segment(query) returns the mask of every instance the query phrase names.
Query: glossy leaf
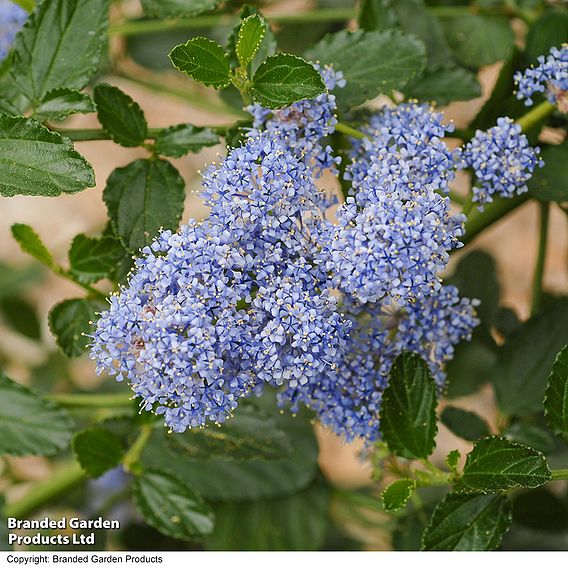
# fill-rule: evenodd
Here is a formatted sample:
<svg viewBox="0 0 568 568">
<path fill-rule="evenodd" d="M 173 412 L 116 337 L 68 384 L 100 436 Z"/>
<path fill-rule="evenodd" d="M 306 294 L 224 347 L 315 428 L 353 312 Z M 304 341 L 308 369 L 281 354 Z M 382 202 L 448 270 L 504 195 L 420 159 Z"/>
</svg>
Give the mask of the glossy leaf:
<svg viewBox="0 0 568 568">
<path fill-rule="evenodd" d="M 49 120 L 61 120 L 70 115 L 80 113 L 84 114 L 94 112 L 96 107 L 90 95 L 72 89 L 59 88 L 48 92 L 34 111 L 33 117 L 37 120 L 41 122 Z"/>
<path fill-rule="evenodd" d="M 205 147 L 213 146 L 220 143 L 219 136 L 213 132 L 210 128 L 201 128 L 188 123 L 172 126 L 161 131 L 156 138 L 155 147 L 157 153 L 166 156 L 176 158 L 182 157 L 188 153 L 197 153 Z"/>
<path fill-rule="evenodd" d="M 412 496 L 416 488 L 416 481 L 412 479 L 398 479 L 387 486 L 385 490 L 381 494 L 381 501 L 384 509 L 389 512 L 393 512 L 404 508 Z"/>
<path fill-rule="evenodd" d="M 123 258 L 125 253 L 124 249 L 118 240 L 112 237 L 91 238 L 79 233 L 73 240 L 69 252 L 70 271 L 75 279 L 80 282 L 89 284 L 111 276 L 116 266 Z"/>
<path fill-rule="evenodd" d="M 238 60 L 243 67 L 247 66 L 254 58 L 260 48 L 266 32 L 266 25 L 263 19 L 259 15 L 255 14 L 244 19 L 239 27 L 235 49 Z"/>
<path fill-rule="evenodd" d="M 441 420 L 444 425 L 457 436 L 468 441 L 475 441 L 484 436 L 490 434 L 489 428 L 486 422 L 474 412 L 467 411 L 457 407 L 447 406 L 443 411 L 441 415 Z"/>
<path fill-rule="evenodd" d="M 98 477 L 107 471 L 115 467 L 119 464 L 124 453 L 124 449 L 119 438 L 107 429 L 99 427 L 81 431 L 74 436 L 73 443 L 73 451 L 79 463 L 84 471 L 91 477 Z"/>
<path fill-rule="evenodd" d="M 545 414 L 549 426 L 552 431 L 563 438 L 568 442 L 568 344 L 559 352 L 553 365 L 548 380 L 544 402 Z"/>
</svg>

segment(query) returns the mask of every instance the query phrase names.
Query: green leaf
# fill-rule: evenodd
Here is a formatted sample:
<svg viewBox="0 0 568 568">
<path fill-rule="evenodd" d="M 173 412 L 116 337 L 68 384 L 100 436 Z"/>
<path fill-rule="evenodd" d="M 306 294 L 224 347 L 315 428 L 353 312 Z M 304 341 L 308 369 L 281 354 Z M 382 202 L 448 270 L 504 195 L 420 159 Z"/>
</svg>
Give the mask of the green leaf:
<svg viewBox="0 0 568 568">
<path fill-rule="evenodd" d="M 42 275 L 43 269 L 35 263 L 18 267 L 10 266 L 0 261 L 0 300 L 13 297 L 17 295 L 27 286 L 36 283 L 42 279 Z"/>
<path fill-rule="evenodd" d="M 241 66 L 246 67 L 254 58 L 260 47 L 266 32 L 266 25 L 262 17 L 256 14 L 244 18 L 241 24 L 238 31 L 235 51 Z"/>
<path fill-rule="evenodd" d="M 190 541 L 203 537 L 212 532 L 214 523 L 214 516 L 207 504 L 185 483 L 170 473 L 158 470 L 145 470 L 140 476 L 135 478 L 132 487 L 133 502 L 148 524 L 163 534 L 177 539 Z"/>
<path fill-rule="evenodd" d="M 530 27 L 527 35 L 525 53 L 528 62 L 532 64 L 536 64 L 538 55 L 547 55 L 552 46 L 560 47 L 564 43 L 568 37 L 568 12 L 564 9 L 551 9 L 549 10 L 544 10 L 541 15 Z"/>
<path fill-rule="evenodd" d="M 98 84 L 94 90 L 94 96 L 99 121 L 105 130 L 115 142 L 127 147 L 133 147 L 142 145 L 147 137 L 147 123 L 141 108 L 132 98 L 115 86 L 104 84 Z"/>
<path fill-rule="evenodd" d="M 55 305 L 50 311 L 48 320 L 51 333 L 54 335 L 57 344 L 68 357 L 77 357 L 83 354 L 91 340 L 86 334 L 92 334 L 94 327 L 93 321 L 97 319 L 97 312 L 104 308 L 101 303 L 86 299 L 73 299 L 64 301 Z"/>
<path fill-rule="evenodd" d="M 459 450 L 455 449 L 455 450 L 450 451 L 447 455 L 445 459 L 445 463 L 450 471 L 456 473 L 458 469 L 459 462 L 461 457 L 461 454 Z"/>
<path fill-rule="evenodd" d="M 568 442 L 568 345 L 566 345 L 558 354 L 550 372 L 546 389 L 544 402 L 545 414 L 549 427 L 554 433 L 563 438 Z"/>
<path fill-rule="evenodd" d="M 76 280 L 82 283 L 89 284 L 96 282 L 104 278 L 110 278 L 116 266 L 122 259 L 125 253 L 124 249 L 118 240 L 112 237 L 90 238 L 83 234 L 79 234 L 74 238 L 69 251 L 70 272 Z"/>
<path fill-rule="evenodd" d="M 0 454 L 8 454 L 17 456 L 32 455 L 41 455 L 48 456 L 53 455 L 66 448 L 72 436 L 73 422 L 65 411 L 51 401 L 45 400 L 29 389 L 11 380 L 0 371 Z"/>
<path fill-rule="evenodd" d="M 51 90 L 62 88 L 80 90 L 85 87 L 98 68 L 103 49 L 107 40 L 109 0 L 50 0 L 41 2 L 30 16 L 22 31 L 17 36 L 14 45 L 14 54 L 10 74 L 16 86 L 29 100 L 33 106 L 37 106 Z"/>
<path fill-rule="evenodd" d="M 484 436 L 490 434 L 490 429 L 486 422 L 475 413 L 471 412 L 456 407 L 448 406 L 442 411 L 441 420 L 444 425 L 457 436 L 468 441 L 475 441 Z"/>
<path fill-rule="evenodd" d="M 566 181 L 568 174 L 568 141 L 559 145 L 547 146 L 541 153 L 541 157 L 544 163 L 543 168 L 537 168 L 528 183 L 530 193 L 535 198 L 541 201 L 548 202 L 563 202 L 568 200 L 568 190 L 566 186 Z"/>
<path fill-rule="evenodd" d="M 395 10 L 393 8 L 394 0 L 361 0 L 357 20 L 360 29 L 367 31 L 380 31 L 395 27 L 398 24 Z"/>
<path fill-rule="evenodd" d="M 55 264 L 54 260 L 51 254 L 35 231 L 29 225 L 17 223 L 11 226 L 11 231 L 14 238 L 19 244 L 22 251 L 30 255 L 41 263 L 50 268 L 54 268 Z"/>
<path fill-rule="evenodd" d="M 206 542 L 208 550 L 281 550 L 292 551 L 320 550 L 323 544 L 328 523 L 329 489 L 323 479 L 318 479 L 305 489 L 290 496 L 270 500 L 250 501 L 239 503 L 219 503 L 214 506 L 215 516 L 215 529 Z"/>
<path fill-rule="evenodd" d="M 148 16 L 162 18 L 191 17 L 206 12 L 214 10 L 223 0 L 141 0 L 142 6 L 144 11 Z"/>
<path fill-rule="evenodd" d="M 73 451 L 82 469 L 91 477 L 99 477 L 107 471 L 117 466 L 120 462 L 124 453 L 124 449 L 119 438 L 107 429 L 99 427 L 95 427 L 78 433 L 73 437 Z"/>
<path fill-rule="evenodd" d="M 513 507 L 513 517 L 515 522 L 523 526 L 540 532 L 555 533 L 565 533 L 568 528 L 568 503 L 566 498 L 561 499 L 546 488 L 542 487 L 534 490 L 519 493 L 514 496 Z"/>
<path fill-rule="evenodd" d="M 416 489 L 416 481 L 412 479 L 406 479 L 402 478 L 390 483 L 381 494 L 381 501 L 384 509 L 389 512 L 393 512 L 404 508 Z"/>
<path fill-rule="evenodd" d="M 514 46 L 514 34 L 507 18 L 476 15 L 468 15 L 453 18 L 446 20 L 446 37 L 457 59 L 463 64 L 470 67 L 479 67 L 491 64 L 501 60 L 506 60 L 512 53 Z"/>
<path fill-rule="evenodd" d="M 216 42 L 203 37 L 197 37 L 189 40 L 184 44 L 176 46 L 171 52 L 169 56 L 175 68 L 188 75 L 196 81 L 215 88 L 220 89 L 226 87 L 230 82 L 230 73 L 229 58 L 223 47 Z"/>
<path fill-rule="evenodd" d="M 12 298 L 0 299 L 0 314 L 14 330 L 28 338 L 37 341 L 41 339 L 41 329 L 39 320 L 33 305 L 29 303 L 26 299 L 18 297 L 10 297 Z"/>
<path fill-rule="evenodd" d="M 427 458 L 434 448 L 437 429 L 435 409 L 436 409 L 436 386 L 426 364 L 418 355 L 405 353 L 395 360 L 391 369 L 389 384 L 383 395 L 381 415 L 381 430 L 385 441 L 393 452 L 399 456 L 411 459 Z"/>
<path fill-rule="evenodd" d="M 49 120 L 61 120 L 72 114 L 83 113 L 83 114 L 90 113 L 95 111 L 95 105 L 90 95 L 72 89 L 64 88 L 59 88 L 48 92 L 36 108 L 32 117 L 41 122 Z"/>
<path fill-rule="evenodd" d="M 313 99 L 326 91 L 326 87 L 320 74 L 310 63 L 295 55 L 280 53 L 269 57 L 259 67 L 254 75 L 250 93 L 254 101 L 263 106 L 272 109 L 276 109 L 288 106 L 295 102 L 306 99 Z"/>
<path fill-rule="evenodd" d="M 560 299 L 555 301 L 543 311 L 522 324 L 516 332 L 511 335 L 499 350 L 497 362 L 493 372 L 494 387 L 499 406 L 504 413 L 513 416 L 523 416 L 542 412 L 544 395 L 548 374 L 557 354 L 568 341 L 568 329 L 566 325 L 568 318 L 568 300 Z"/>
<path fill-rule="evenodd" d="M 406 85 L 423 71 L 426 63 L 426 52 L 424 44 L 416 38 L 394 31 L 351 32 L 342 31 L 327 36 L 312 48 L 307 55 L 310 60 L 332 65 L 336 71 L 342 71 L 347 82 L 346 86 L 335 93 L 340 110 L 346 110 L 361 104 L 382 94 L 389 94 L 394 90 L 403 90 Z"/>
<path fill-rule="evenodd" d="M 96 185 L 93 169 L 83 157 L 73 149 L 71 141 L 54 132 L 48 130 L 36 121 L 22 117 L 16 117 L 0 114 L 0 195 L 10 197 L 16 195 L 58 196 L 62 193 L 74 193 Z"/>
<path fill-rule="evenodd" d="M 555 447 L 555 441 L 551 433 L 547 430 L 537 425 L 520 422 L 515 422 L 504 431 L 502 434 L 511 440 L 536 449 L 544 453 L 552 452 Z"/>
<path fill-rule="evenodd" d="M 513 487 L 524 487 L 535 488 L 551 480 L 551 473 L 544 456 L 540 451 L 509 440 L 502 437 L 492 436 L 481 439 L 467 456 L 462 476 L 454 490 L 464 493 L 487 493 L 503 491 Z"/>
<path fill-rule="evenodd" d="M 172 126 L 161 131 L 158 135 L 155 142 L 156 153 L 175 158 L 181 157 L 190 152 L 193 153 L 199 152 L 202 148 L 213 146 L 220 143 L 219 137 L 209 128 L 201 128 L 188 123 Z"/>
<path fill-rule="evenodd" d="M 116 169 L 109 177 L 103 196 L 114 231 L 128 250 L 135 251 L 149 244 L 161 228 L 176 230 L 182 215 L 185 195 L 185 184 L 178 171 L 166 160 L 151 160 L 139 159 L 124 167 Z"/>
<path fill-rule="evenodd" d="M 290 438 L 284 429 L 270 416 L 253 407 L 242 406 L 236 411 L 235 416 L 218 428 L 206 428 L 168 437 L 169 444 L 174 453 L 180 455 L 198 459 L 217 458 L 228 460 L 277 460 L 289 457 L 292 453 L 292 446 Z"/>
<path fill-rule="evenodd" d="M 481 88 L 476 76 L 471 72 L 461 67 L 455 66 L 449 66 L 430 70 L 413 81 L 409 83 L 405 90 L 405 94 L 409 97 L 428 102 L 435 102 L 440 105 L 445 105 L 455 101 L 462 101 L 469 100 L 481 96 Z"/>
<path fill-rule="evenodd" d="M 511 503 L 507 497 L 496 495 L 483 495 L 469 496 L 450 493 L 435 509 L 431 520 L 423 536 L 423 550 L 449 550 L 472 551 L 494 550 L 498 547 L 512 522 Z"/>
</svg>

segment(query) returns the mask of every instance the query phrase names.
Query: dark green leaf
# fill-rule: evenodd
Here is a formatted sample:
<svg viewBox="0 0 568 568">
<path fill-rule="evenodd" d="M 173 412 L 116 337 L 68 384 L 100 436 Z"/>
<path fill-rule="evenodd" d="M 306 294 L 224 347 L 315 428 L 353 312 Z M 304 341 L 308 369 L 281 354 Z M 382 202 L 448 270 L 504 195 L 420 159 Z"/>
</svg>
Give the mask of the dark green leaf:
<svg viewBox="0 0 568 568">
<path fill-rule="evenodd" d="M 127 147 L 133 147 L 142 145 L 147 136 L 147 124 L 142 109 L 132 98 L 118 88 L 107 84 L 100 84 L 95 87 L 94 96 L 99 121 L 105 130 L 115 142 Z"/>
<path fill-rule="evenodd" d="M 185 483 L 170 473 L 158 470 L 146 470 L 140 476 L 135 478 L 132 488 L 132 492 L 134 503 L 148 524 L 167 536 L 183 540 L 193 540 L 204 537 L 213 530 L 214 522 L 213 514 L 207 504 Z"/>
<path fill-rule="evenodd" d="M 437 429 L 435 409 L 436 409 L 436 386 L 426 364 L 418 355 L 410 354 L 403 354 L 396 359 L 391 369 L 389 384 L 383 395 L 381 414 L 381 430 L 385 441 L 393 452 L 398 455 L 409 459 L 420 458 L 427 458 L 434 448 Z"/>
<path fill-rule="evenodd" d="M 35 231 L 29 225 L 16 223 L 16 224 L 12 225 L 11 230 L 13 236 L 20 246 L 21 250 L 30 255 L 41 263 L 51 268 L 55 266 L 53 258 L 51 254 Z"/>
<path fill-rule="evenodd" d="M 190 17 L 214 10 L 223 0 L 140 0 L 145 13 L 149 16 L 161 18 L 167 18 Z"/>
<path fill-rule="evenodd" d="M 562 437 L 568 442 L 568 344 L 559 352 L 553 365 L 548 380 L 544 402 L 545 413 L 549 427 L 556 434 Z"/>
<path fill-rule="evenodd" d="M 449 19 L 445 22 L 446 26 L 446 37 L 458 60 L 463 64 L 470 67 L 479 67 L 491 64 L 508 58 L 511 54 L 514 47 L 514 34 L 507 18 L 476 15 L 468 15 Z"/>
<path fill-rule="evenodd" d="M 287 497 L 269 500 L 251 501 L 240 503 L 220 503 L 215 506 L 215 529 L 206 542 L 208 550 L 296 550 L 300 551 L 313 550 L 321 550 L 328 522 L 327 513 L 329 502 L 329 489 L 323 481 L 319 479 L 304 490 Z"/>
<path fill-rule="evenodd" d="M 457 472 L 460 459 L 461 455 L 460 451 L 456 449 L 449 452 L 445 459 L 445 463 L 448 468 L 451 472 Z"/>
<path fill-rule="evenodd" d="M 484 436 L 490 434 L 489 428 L 486 422 L 475 413 L 471 412 L 456 407 L 448 406 L 442 411 L 441 418 L 442 423 L 456 435 L 464 440 L 475 441 Z"/>
<path fill-rule="evenodd" d="M 387 486 L 385 490 L 381 494 L 381 500 L 384 510 L 390 512 L 399 510 L 405 507 L 409 500 L 412 496 L 416 488 L 416 481 L 412 479 L 398 479 Z"/>
<path fill-rule="evenodd" d="M 325 85 L 319 73 L 312 64 L 295 55 L 281 53 L 269 57 L 257 70 L 252 80 L 251 95 L 254 101 L 269 109 L 276 109 L 284 107 L 303 99 L 314 99 L 326 90 Z"/>
<path fill-rule="evenodd" d="M 73 423 L 67 413 L 52 402 L 44 399 L 27 388 L 13 381 L 0 372 L 0 454 L 7 454 L 19 456 L 30 455 L 52 455 L 66 448 L 72 436 Z"/>
<path fill-rule="evenodd" d="M 23 298 L 17 297 L 10 297 L 0 301 L 0 313 L 14 330 L 31 339 L 36 341 L 41 339 L 41 332 L 40 323 L 35 309 L 33 305 Z"/>
<path fill-rule="evenodd" d="M 334 92 L 340 110 L 347 110 L 381 94 L 389 94 L 394 90 L 403 90 L 406 85 L 423 71 L 426 63 L 426 51 L 424 45 L 420 40 L 397 31 L 373 32 L 358 31 L 354 32 L 343 31 L 327 36 L 309 51 L 307 56 L 310 60 L 332 65 L 336 71 L 342 71 L 347 82 L 347 86 Z"/>
<path fill-rule="evenodd" d="M 506 338 L 507 338 L 515 332 L 517 331 L 521 324 L 517 314 L 513 309 L 502 305 L 498 310 L 495 325 L 496 330 Z"/>
<path fill-rule="evenodd" d="M 79 90 L 85 87 L 98 68 L 101 55 L 107 39 L 109 0 L 49 0 L 41 3 L 31 15 L 23 29 L 17 36 L 14 46 L 14 58 L 10 73 L 13 80 L 18 88 L 29 100 L 33 106 L 37 106 L 49 92 L 62 87 Z"/>
<path fill-rule="evenodd" d="M 178 45 L 171 51 L 170 56 L 173 65 L 180 71 L 185 73 L 195 80 L 206 85 L 219 89 L 226 87 L 230 82 L 230 69 L 228 56 L 221 45 L 213 41 L 203 37 L 189 39 L 185 44 Z"/>
<path fill-rule="evenodd" d="M 54 336 L 58 345 L 68 357 L 77 357 L 83 354 L 91 340 L 86 334 L 91 334 L 93 330 L 93 321 L 97 319 L 97 312 L 101 310 L 103 306 L 99 303 L 92 300 L 82 299 L 74 299 L 64 301 L 54 306 L 49 313 L 49 323 L 50 331 Z"/>
<path fill-rule="evenodd" d="M 49 120 L 61 120 L 72 114 L 83 113 L 90 113 L 95 111 L 95 105 L 90 95 L 75 90 L 64 88 L 59 88 L 48 92 L 34 111 L 33 117 L 37 120 L 41 122 Z"/>
<path fill-rule="evenodd" d="M 109 176 L 103 195 L 103 199 L 107 207 L 114 231 L 128 250 L 135 251 L 150 243 L 161 228 L 176 229 L 181 218 L 185 195 L 184 182 L 179 173 L 170 163 L 164 160 L 148 160 L 140 159 L 122 168 L 118 168 Z"/>
<path fill-rule="evenodd" d="M 266 25 L 263 19 L 259 15 L 255 14 L 244 19 L 241 24 L 238 31 L 236 44 L 235 48 L 236 54 L 241 66 L 245 67 L 253 60 L 261 45 L 266 32 Z"/>
<path fill-rule="evenodd" d="M 88 284 L 96 282 L 104 278 L 110 277 L 117 264 L 121 261 L 125 253 L 124 249 L 118 240 L 112 237 L 90 238 L 82 234 L 78 234 L 74 239 L 71 245 L 69 252 L 70 271 L 77 281 Z"/>
<path fill-rule="evenodd" d="M 555 447 L 555 441 L 551 433 L 547 430 L 537 425 L 520 422 L 515 422 L 502 434 L 511 440 L 536 449 L 544 453 L 552 452 Z"/>
<path fill-rule="evenodd" d="M 48 130 L 36 121 L 22 117 L 13 117 L 1 113 L 0 118 L 0 195 L 10 197 L 16 195 L 56 196 L 62 193 L 74 193 L 95 185 L 94 172 L 89 163 L 77 152 L 73 148 L 71 141 L 54 132 Z"/>
<path fill-rule="evenodd" d="M 115 467 L 119 464 L 124 453 L 124 449 L 119 438 L 107 429 L 99 427 L 95 427 L 78 433 L 73 437 L 73 451 L 79 463 L 84 471 L 91 477 L 98 477 L 107 471 Z"/>
<path fill-rule="evenodd" d="M 423 537 L 423 550 L 450 550 L 473 551 L 493 550 L 498 547 L 512 522 L 511 503 L 507 497 L 496 495 L 483 495 L 469 496 L 450 493 L 436 508 Z"/>
<path fill-rule="evenodd" d="M 566 185 L 566 180 L 568 177 L 568 142 L 559 145 L 546 147 L 541 153 L 541 157 L 544 163 L 543 168 L 537 168 L 528 183 L 530 193 L 535 198 L 541 201 L 548 202 L 552 201 L 561 202 L 568 201 L 568 189 Z"/>
<path fill-rule="evenodd" d="M 209 128 L 205 128 L 197 127 L 191 124 L 179 124 L 165 129 L 160 132 L 156 139 L 156 152 L 163 155 L 175 158 L 179 158 L 190 152 L 194 153 L 199 152 L 202 148 L 216 145 L 220 142 L 219 137 Z"/>
<path fill-rule="evenodd" d="M 502 437 L 492 436 L 483 439 L 476 443 L 473 449 L 467 456 L 462 476 L 455 488 L 458 492 L 469 493 L 486 493 L 497 492 L 520 486 L 532 488 L 537 487 L 551 480 L 551 473 L 543 454 L 537 450 L 509 440 Z"/>
<path fill-rule="evenodd" d="M 381 31 L 396 27 L 398 22 L 394 8 L 395 0 L 361 0 L 357 21 L 360 29 L 367 31 Z"/>
<path fill-rule="evenodd" d="M 547 55 L 551 47 L 560 47 L 568 39 L 568 12 L 564 9 L 553 9 L 549 10 L 545 10 L 542 14 L 530 27 L 527 35 L 525 52 L 528 63 L 532 64 L 536 64 L 538 55 Z"/>
<path fill-rule="evenodd" d="M 561 499 L 545 488 L 541 487 L 532 491 L 528 491 L 516 494 L 513 503 L 513 518 L 515 522 L 532 529 L 544 532 L 562 532 L 568 530 L 568 502 L 567 498 Z"/>
<path fill-rule="evenodd" d="M 493 378 L 498 403 L 503 412 L 509 415 L 522 416 L 542 412 L 544 395 L 548 373 L 558 352 L 568 341 L 568 328 L 565 323 L 568 319 L 568 300 L 559 298 L 542 312 L 523 323 L 517 331 L 509 337 L 503 347 L 499 350 L 497 362 L 493 372 Z"/>
</svg>

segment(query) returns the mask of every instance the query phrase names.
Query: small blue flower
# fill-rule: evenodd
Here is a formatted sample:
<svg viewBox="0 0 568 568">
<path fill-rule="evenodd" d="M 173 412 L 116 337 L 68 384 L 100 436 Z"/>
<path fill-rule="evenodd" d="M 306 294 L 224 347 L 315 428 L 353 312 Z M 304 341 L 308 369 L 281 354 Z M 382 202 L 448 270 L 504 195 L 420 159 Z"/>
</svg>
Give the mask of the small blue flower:
<svg viewBox="0 0 568 568">
<path fill-rule="evenodd" d="M 27 19 L 28 13 L 18 5 L 8 0 L 0 0 L 0 61 L 4 60 L 7 56 L 11 48 L 17 33 L 22 27 Z"/>
</svg>

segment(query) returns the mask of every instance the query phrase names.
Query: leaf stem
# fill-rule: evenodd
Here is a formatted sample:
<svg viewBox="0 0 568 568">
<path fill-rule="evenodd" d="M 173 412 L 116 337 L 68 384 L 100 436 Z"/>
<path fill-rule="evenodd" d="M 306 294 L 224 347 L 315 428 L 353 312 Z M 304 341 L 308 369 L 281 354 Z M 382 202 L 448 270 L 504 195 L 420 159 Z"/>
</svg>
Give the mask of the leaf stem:
<svg viewBox="0 0 568 568">
<path fill-rule="evenodd" d="M 39 482 L 32 487 L 28 493 L 18 500 L 12 503 L 7 504 L 4 510 L 4 515 L 7 517 L 24 518 L 38 509 L 42 507 L 55 498 L 66 493 L 85 479 L 86 475 L 77 462 L 71 462 L 55 471 L 48 479 Z"/>
<path fill-rule="evenodd" d="M 541 302 L 543 292 L 542 288 L 548 238 L 548 234 L 550 206 L 550 203 L 540 203 L 540 220 L 539 243 L 536 263 L 534 272 L 531 309 L 531 316 L 538 312 Z"/>
<path fill-rule="evenodd" d="M 568 480 L 568 468 L 564 468 L 566 469 L 558 469 L 552 470 L 552 479 L 555 480 Z"/>
<path fill-rule="evenodd" d="M 72 282 L 81 287 L 88 292 L 92 296 L 101 299 L 106 300 L 107 295 L 92 286 L 88 284 L 83 283 L 75 279 L 72 274 L 61 267 L 57 265 L 53 265 L 50 267 L 55 274 Z"/>
<path fill-rule="evenodd" d="M 153 431 L 153 427 L 149 425 L 145 425 L 141 427 L 138 436 L 130 448 L 123 457 L 122 464 L 126 471 L 135 474 L 139 472 L 140 467 L 139 462 L 142 452 L 149 440 Z"/>
<path fill-rule="evenodd" d="M 529 130 L 539 122 L 548 116 L 556 108 L 553 104 L 547 101 L 546 100 L 516 120 L 516 123 L 521 126 L 522 132 L 526 132 Z"/>
<path fill-rule="evenodd" d="M 63 406 L 70 407 L 84 407 L 107 408 L 126 407 L 133 406 L 133 399 L 125 393 L 64 393 L 60 394 L 52 394 L 49 398 L 54 401 Z"/>
<path fill-rule="evenodd" d="M 335 130 L 340 132 L 348 136 L 359 139 L 363 139 L 367 138 L 367 135 L 360 131 L 344 123 L 338 122 L 335 126 Z"/>
</svg>

